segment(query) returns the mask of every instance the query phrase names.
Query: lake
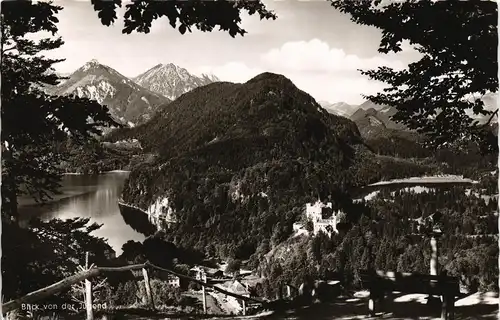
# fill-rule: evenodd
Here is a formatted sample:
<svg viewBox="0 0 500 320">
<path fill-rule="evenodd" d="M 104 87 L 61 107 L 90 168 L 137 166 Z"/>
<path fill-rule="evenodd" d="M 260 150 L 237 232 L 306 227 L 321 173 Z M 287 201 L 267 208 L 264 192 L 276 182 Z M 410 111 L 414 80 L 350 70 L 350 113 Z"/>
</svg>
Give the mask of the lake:
<svg viewBox="0 0 500 320">
<path fill-rule="evenodd" d="M 98 230 L 94 231 L 93 235 L 105 238 L 118 255 L 121 254 L 121 248 L 124 243 L 130 240 L 143 241 L 145 236 L 135 230 L 125 222 L 118 206 L 118 202 L 125 182 L 128 176 L 129 172 L 111 172 L 98 175 L 65 175 L 62 180 L 61 195 L 56 195 L 51 202 L 41 205 L 28 198 L 19 198 L 19 212 L 21 223 L 26 223 L 30 218 L 37 217 L 45 221 L 55 218 L 64 219 L 80 217 L 89 218 L 91 222 L 95 222 L 103 226 Z"/>
</svg>

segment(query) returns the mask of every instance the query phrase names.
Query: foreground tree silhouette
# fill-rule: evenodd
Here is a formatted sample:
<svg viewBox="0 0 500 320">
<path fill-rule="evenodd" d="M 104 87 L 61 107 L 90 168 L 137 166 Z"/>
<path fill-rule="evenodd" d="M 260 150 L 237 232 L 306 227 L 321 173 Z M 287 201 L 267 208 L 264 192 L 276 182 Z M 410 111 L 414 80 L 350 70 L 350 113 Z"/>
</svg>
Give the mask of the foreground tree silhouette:
<svg viewBox="0 0 500 320">
<path fill-rule="evenodd" d="M 177 0 L 161 1 L 139 0 L 125 5 L 126 9 L 124 16 L 124 26 L 123 33 L 131 34 L 134 31 L 142 33 L 149 33 L 153 21 L 160 18 L 165 17 L 169 19 L 170 25 L 174 28 L 178 27 L 179 32 L 183 34 L 187 31 L 191 32 L 193 27 L 204 32 L 212 32 L 216 26 L 221 30 L 226 31 L 234 38 L 237 34 L 243 35 L 247 32 L 240 27 L 241 19 L 240 15 L 242 11 L 246 12 L 250 15 L 257 13 L 261 19 L 276 19 L 276 15 L 271 11 L 266 9 L 265 5 L 259 0 L 220 0 L 214 1 L 192 0 Z M 115 22 L 117 18 L 117 8 L 122 6 L 122 0 L 92 0 L 91 2 L 94 8 L 98 13 L 99 18 L 103 24 L 108 26 Z"/>
<path fill-rule="evenodd" d="M 388 5 L 382 5 L 380 0 L 374 1 L 330 0 L 336 9 L 351 15 L 351 20 L 359 24 L 373 26 L 382 30 L 382 37 L 379 49 L 380 53 L 399 52 L 403 40 L 408 40 L 422 56 L 420 60 L 409 65 L 408 69 L 398 71 L 385 67 L 380 67 L 376 70 L 363 70 L 362 73 L 372 79 L 388 83 L 388 88 L 379 94 L 366 97 L 373 102 L 397 107 L 397 113 L 392 118 L 428 136 L 428 144 L 433 147 L 439 147 L 458 142 L 475 141 L 486 153 L 498 153 L 497 138 L 489 125 L 493 118 L 498 115 L 498 111 L 486 111 L 482 99 L 483 94 L 498 92 L 497 66 L 497 4 L 492 1 L 459 1 L 455 2 L 422 0 L 401 2 L 394 2 Z M 490 116 L 488 123 L 480 123 L 474 120 L 468 112 L 478 115 Z"/>
<path fill-rule="evenodd" d="M 74 97 L 61 97 L 51 96 L 43 91 L 43 86 L 57 85 L 60 79 L 54 72 L 52 65 L 61 61 L 45 58 L 42 52 L 60 47 L 63 43 L 61 38 L 48 37 L 37 41 L 30 39 L 30 35 L 39 32 L 48 32 L 54 35 L 57 31 L 55 14 L 62 8 L 43 2 L 32 3 L 31 1 L 2 1 L 1 24 L 1 67 L 2 83 L 1 92 L 2 106 L 1 110 L 2 122 L 2 215 L 17 220 L 17 197 L 26 193 L 39 201 L 43 201 L 56 191 L 60 175 L 56 166 L 62 158 L 55 148 L 56 144 L 70 137 L 80 141 L 88 140 L 101 133 L 100 126 L 118 125 L 111 117 L 107 108 L 91 100 Z"/>
<path fill-rule="evenodd" d="M 56 147 L 58 142 L 65 141 L 69 136 L 78 141 L 89 140 L 100 133 L 100 126 L 118 125 L 111 118 L 106 107 L 88 99 L 49 96 L 42 90 L 44 86 L 58 84 L 59 78 L 52 69 L 52 65 L 60 61 L 45 58 L 42 52 L 60 47 L 63 43 L 60 38 L 49 37 L 33 41 L 32 34 L 39 32 L 55 33 L 57 20 L 54 15 L 62 8 L 47 3 L 26 1 L 9 1 L 1 3 L 1 68 L 2 84 L 1 89 L 2 145 L 2 277 L 5 281 L 2 290 L 4 302 L 50 284 L 76 272 L 78 263 L 82 263 L 84 251 L 92 251 L 93 262 L 106 260 L 106 253 L 112 249 L 103 240 L 90 234 L 100 226 L 89 225 L 87 220 L 53 220 L 49 222 L 33 221 L 27 229 L 18 226 L 17 198 L 22 195 L 28 195 L 39 201 L 46 201 L 57 189 L 61 175 L 57 167 L 62 158 Z M 60 302 L 67 296 L 63 295 L 51 298 L 51 302 Z"/>
</svg>

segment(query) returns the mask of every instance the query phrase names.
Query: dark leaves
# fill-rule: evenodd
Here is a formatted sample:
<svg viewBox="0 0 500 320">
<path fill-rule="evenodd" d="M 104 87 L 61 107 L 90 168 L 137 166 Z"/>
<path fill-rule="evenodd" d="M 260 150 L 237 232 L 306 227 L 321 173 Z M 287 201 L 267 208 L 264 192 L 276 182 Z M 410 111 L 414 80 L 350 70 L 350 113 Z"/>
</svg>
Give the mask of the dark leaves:
<svg viewBox="0 0 500 320">
<path fill-rule="evenodd" d="M 392 3 L 382 8 L 376 8 L 371 5 L 371 1 L 358 1 L 342 0 L 331 2 L 334 7 L 342 12 L 349 13 L 354 22 L 383 29 L 379 51 L 384 53 L 401 51 L 401 42 L 406 39 L 424 55 L 420 60 L 410 64 L 406 70 L 399 71 L 384 67 L 374 70 L 366 70 L 361 73 L 373 79 L 387 83 L 388 87 L 379 94 L 367 97 L 373 102 L 397 107 L 397 112 L 392 119 L 401 122 L 410 128 L 427 135 L 432 146 L 437 147 L 465 139 L 471 139 L 480 144 L 492 142 L 483 135 L 478 135 L 477 124 L 473 123 L 470 113 L 486 116 L 492 112 L 485 110 L 483 101 L 470 99 L 472 95 L 481 95 L 498 90 L 497 67 L 497 7 L 496 3 L 483 1 L 453 2 L 409 1 Z M 479 140 L 480 136 L 487 140 Z"/>
<path fill-rule="evenodd" d="M 63 160 L 56 147 L 58 143 L 72 136 L 75 140 L 93 138 L 100 133 L 100 126 L 117 125 L 111 118 L 107 108 L 87 99 L 68 97 L 54 97 L 47 94 L 44 90 L 49 86 L 57 85 L 60 79 L 54 72 L 53 65 L 64 60 L 46 58 L 43 53 L 60 47 L 63 43 L 61 38 L 46 38 L 36 41 L 29 38 L 30 34 L 43 31 L 56 32 L 58 19 L 54 16 L 61 8 L 45 2 L 17 1 L 2 2 L 1 22 L 2 26 L 2 64 L 1 68 L 2 84 L 1 88 L 2 102 L 1 114 L 2 118 L 2 157 L 6 159 L 3 165 L 2 175 L 11 186 L 3 186 L 3 190 L 10 190 L 12 199 L 6 200 L 2 193 L 3 200 L 13 204 L 18 193 L 26 193 L 41 201 L 45 200 L 57 190 L 60 171 L 56 167 Z M 95 2 L 96 6 L 106 11 L 108 5 Z M 14 205 L 9 214 L 15 215 L 16 209 Z"/>
<path fill-rule="evenodd" d="M 98 12 L 98 16 L 101 21 L 103 25 L 109 26 L 114 23 L 117 18 L 116 12 L 116 8 L 121 7 L 121 0 L 91 0 L 94 10 Z"/>
<path fill-rule="evenodd" d="M 186 31 L 187 30 L 186 25 L 183 24 L 179 26 L 179 32 L 182 34 L 184 34 Z"/>
<path fill-rule="evenodd" d="M 59 20 L 54 16 L 63 8 L 46 2 L 18 1 L 3 1 L 1 4 L 2 33 L 3 36 L 7 35 L 15 38 L 22 37 L 27 33 L 35 33 L 41 31 L 46 31 L 54 34 L 58 31 L 56 24 Z"/>
<path fill-rule="evenodd" d="M 163 1 L 137 0 L 131 3 L 126 5 L 126 11 L 124 15 L 124 26 L 123 33 L 129 34 L 135 31 L 141 33 L 149 33 L 154 20 L 165 17 L 169 20 L 170 25 L 174 28 L 179 24 L 179 31 L 182 35 L 187 31 L 191 31 L 191 26 L 203 32 L 210 32 L 217 26 L 220 30 L 228 32 L 233 38 L 238 34 L 243 35 L 247 32 L 239 26 L 241 22 L 240 12 L 245 11 L 250 15 L 258 14 L 261 19 L 276 19 L 276 15 L 271 11 L 267 10 L 264 4 L 260 1 L 248 0 L 223 0 L 209 1 L 197 0 L 183 1 L 179 0 Z M 99 12 L 99 17 L 104 25 L 108 25 L 116 20 L 116 7 L 120 5 L 120 0 L 109 1 L 101 0 L 93 0 L 94 9 Z"/>
</svg>

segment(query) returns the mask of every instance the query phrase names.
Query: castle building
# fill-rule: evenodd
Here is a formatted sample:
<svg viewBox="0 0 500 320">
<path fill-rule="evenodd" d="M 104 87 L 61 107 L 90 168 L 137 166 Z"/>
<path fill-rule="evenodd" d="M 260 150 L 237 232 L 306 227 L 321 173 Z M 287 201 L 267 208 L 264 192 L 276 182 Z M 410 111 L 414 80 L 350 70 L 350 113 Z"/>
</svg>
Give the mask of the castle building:
<svg viewBox="0 0 500 320">
<path fill-rule="evenodd" d="M 333 232 L 338 233 L 337 226 L 337 216 L 339 212 L 334 212 L 332 208 L 332 204 L 333 203 L 329 202 L 325 204 L 318 200 L 317 202 L 312 204 L 310 203 L 306 204 L 306 217 L 313 222 L 314 230 L 313 229 L 314 234 L 318 234 L 321 230 L 328 235 L 331 236 Z"/>
</svg>

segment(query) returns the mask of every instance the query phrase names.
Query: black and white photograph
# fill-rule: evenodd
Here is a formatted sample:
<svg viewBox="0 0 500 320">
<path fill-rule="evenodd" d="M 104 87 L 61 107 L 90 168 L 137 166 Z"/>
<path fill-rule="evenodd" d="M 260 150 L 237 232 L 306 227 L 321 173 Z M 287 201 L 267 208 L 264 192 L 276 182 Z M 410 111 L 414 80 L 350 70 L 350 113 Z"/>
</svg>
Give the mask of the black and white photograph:
<svg viewBox="0 0 500 320">
<path fill-rule="evenodd" d="M 499 319 L 499 313 L 498 96 L 498 1 L 408 0 L 2 0 L 0 16 L 1 38 L 1 318 L 8 320 L 119 320 L 202 319 L 297 320 L 414 319 L 437 320 Z"/>
</svg>

